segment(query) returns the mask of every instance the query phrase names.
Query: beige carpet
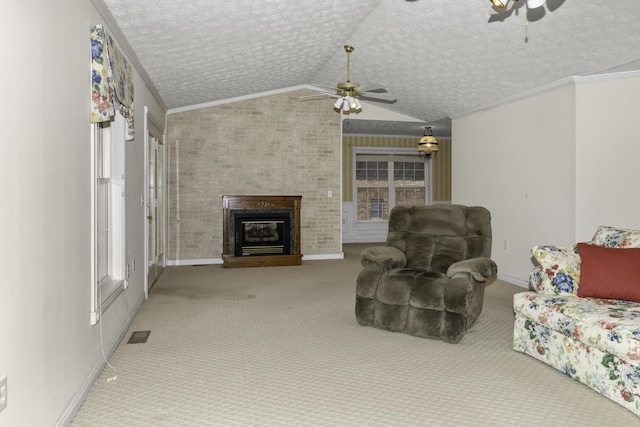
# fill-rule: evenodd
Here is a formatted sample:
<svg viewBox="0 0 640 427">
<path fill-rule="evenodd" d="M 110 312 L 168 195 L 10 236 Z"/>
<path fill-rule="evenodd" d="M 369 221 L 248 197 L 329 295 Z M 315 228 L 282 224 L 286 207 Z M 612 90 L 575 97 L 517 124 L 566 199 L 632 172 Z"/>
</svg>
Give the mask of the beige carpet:
<svg viewBox="0 0 640 427">
<path fill-rule="evenodd" d="M 118 371 L 116 380 L 108 381 L 114 372 L 106 367 L 71 426 L 592 426 L 640 424 L 637 416 L 547 365 L 511 350 L 512 316 L 511 299 L 521 288 L 499 281 L 488 285 L 482 315 L 458 345 L 359 326 L 354 317 L 355 279 L 360 269 L 359 254 L 364 245 L 345 245 L 345 260 L 305 261 L 302 266 L 231 269 L 214 266 L 173 267 L 165 270 L 110 362 Z M 152 331 L 145 344 L 126 344 L 132 331 Z"/>
</svg>

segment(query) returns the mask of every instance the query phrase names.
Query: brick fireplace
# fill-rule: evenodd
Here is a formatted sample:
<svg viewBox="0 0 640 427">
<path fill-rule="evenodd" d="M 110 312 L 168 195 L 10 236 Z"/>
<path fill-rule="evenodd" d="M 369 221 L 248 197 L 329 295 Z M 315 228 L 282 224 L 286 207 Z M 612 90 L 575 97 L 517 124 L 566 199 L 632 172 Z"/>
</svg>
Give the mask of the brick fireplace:
<svg viewBox="0 0 640 427">
<path fill-rule="evenodd" d="M 301 196 L 253 196 L 223 196 L 223 251 L 222 258 L 224 267 L 249 267 L 270 266 L 301 265 L 302 255 L 300 249 L 300 208 Z"/>
</svg>

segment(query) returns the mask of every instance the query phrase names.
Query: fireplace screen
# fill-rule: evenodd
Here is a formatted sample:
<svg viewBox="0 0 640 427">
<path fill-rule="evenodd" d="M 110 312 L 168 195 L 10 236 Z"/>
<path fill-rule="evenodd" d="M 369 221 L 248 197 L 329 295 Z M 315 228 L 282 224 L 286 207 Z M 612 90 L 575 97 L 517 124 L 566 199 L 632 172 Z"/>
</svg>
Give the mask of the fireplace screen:
<svg viewBox="0 0 640 427">
<path fill-rule="evenodd" d="M 263 255 L 286 255 L 290 254 L 290 220 L 289 215 L 272 215 L 264 214 L 241 214 L 235 215 L 235 244 L 234 252 L 236 256 Z"/>
<path fill-rule="evenodd" d="M 284 221 L 244 221 L 242 224 L 242 255 L 265 254 L 263 253 L 278 254 L 284 254 L 284 243 L 283 239 L 284 233 Z"/>
</svg>

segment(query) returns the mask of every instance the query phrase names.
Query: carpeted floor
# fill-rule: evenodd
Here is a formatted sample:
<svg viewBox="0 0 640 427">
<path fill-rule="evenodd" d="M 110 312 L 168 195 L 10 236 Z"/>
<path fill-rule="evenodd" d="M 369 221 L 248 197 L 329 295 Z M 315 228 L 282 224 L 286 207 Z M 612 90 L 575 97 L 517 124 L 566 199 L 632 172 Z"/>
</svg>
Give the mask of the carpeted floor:
<svg viewBox="0 0 640 427">
<path fill-rule="evenodd" d="M 354 318 L 355 278 L 360 270 L 359 253 L 367 244 L 345 244 L 345 260 L 305 261 L 302 266 L 231 269 L 214 266 L 174 267 L 165 270 L 110 362 L 118 371 L 116 380 L 108 381 L 114 372 L 106 367 L 71 426 L 518 426 L 575 426 L 640 425 L 639 419 L 634 414 L 552 368 L 511 349 L 512 318 L 511 295 L 524 289 L 497 280 L 487 287 L 482 315 L 458 345 L 359 326 Z M 133 331 L 152 331 L 146 344 L 126 344 Z"/>
</svg>

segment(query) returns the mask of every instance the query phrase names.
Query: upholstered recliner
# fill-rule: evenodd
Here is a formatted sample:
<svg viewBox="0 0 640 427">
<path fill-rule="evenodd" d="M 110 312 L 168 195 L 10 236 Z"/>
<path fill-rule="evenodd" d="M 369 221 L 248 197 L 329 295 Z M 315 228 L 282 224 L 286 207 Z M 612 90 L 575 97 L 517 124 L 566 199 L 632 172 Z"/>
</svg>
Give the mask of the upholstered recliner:
<svg viewBox="0 0 640 427">
<path fill-rule="evenodd" d="M 490 259 L 491 249 L 491 219 L 489 211 L 482 207 L 468 207 L 460 205 L 428 205 L 430 206 L 394 207 L 390 214 L 386 246 L 366 248 L 362 253 L 363 269 L 357 278 L 356 305 L 356 318 L 360 324 L 421 337 L 438 338 L 451 343 L 460 341 L 469 327 L 475 322 L 482 310 L 485 282 L 497 275 L 497 265 Z"/>
</svg>

